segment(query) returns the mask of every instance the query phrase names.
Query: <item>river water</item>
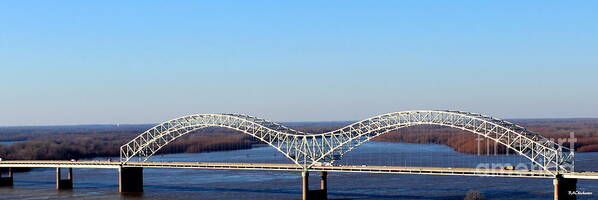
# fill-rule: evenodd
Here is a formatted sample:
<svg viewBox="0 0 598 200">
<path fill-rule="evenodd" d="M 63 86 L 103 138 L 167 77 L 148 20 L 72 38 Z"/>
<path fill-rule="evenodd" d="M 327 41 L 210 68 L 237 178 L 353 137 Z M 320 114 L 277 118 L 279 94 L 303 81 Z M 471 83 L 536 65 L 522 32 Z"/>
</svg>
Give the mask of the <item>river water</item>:
<svg viewBox="0 0 598 200">
<path fill-rule="evenodd" d="M 14 184 L 13 188 L 0 188 L 0 199 L 300 199 L 300 172 L 174 169 L 144 169 L 144 193 L 140 195 L 124 196 L 118 193 L 118 175 L 115 169 L 74 169 L 74 189 L 67 191 L 55 191 L 55 169 L 35 169 L 29 172 L 15 174 Z M 552 179 L 520 178 L 470 177 L 458 176 L 373 174 L 350 173 L 329 173 L 329 199 L 463 199 L 467 191 L 472 190 L 480 191 L 487 199 L 553 199 Z M 336 164 L 369 165 L 431 166 L 452 167 L 475 167 L 482 163 L 507 163 L 515 165 L 520 162 L 530 163 L 518 155 L 470 155 L 458 153 L 443 145 L 391 143 L 369 141 L 349 154 Z M 252 149 L 222 152 L 159 155 L 152 157 L 152 161 L 184 161 L 231 162 L 290 163 L 287 159 L 270 147 L 257 147 Z M 576 153 L 576 171 L 598 171 L 598 153 Z M 592 195 L 582 195 L 577 199 L 598 199 L 598 181 L 579 180 L 578 191 L 592 192 Z M 314 172 L 311 176 L 311 188 L 318 187 L 318 175 Z"/>
</svg>

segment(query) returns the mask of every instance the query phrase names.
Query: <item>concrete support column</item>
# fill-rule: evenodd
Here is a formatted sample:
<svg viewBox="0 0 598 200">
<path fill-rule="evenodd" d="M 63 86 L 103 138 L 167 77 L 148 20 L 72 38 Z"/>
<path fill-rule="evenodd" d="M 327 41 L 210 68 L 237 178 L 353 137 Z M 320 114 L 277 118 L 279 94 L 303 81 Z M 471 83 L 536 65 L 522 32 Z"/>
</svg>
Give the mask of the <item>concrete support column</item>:
<svg viewBox="0 0 598 200">
<path fill-rule="evenodd" d="M 309 198 L 309 172 L 307 171 L 302 171 L 301 176 L 302 174 L 302 199 L 304 200 L 308 200 Z"/>
<path fill-rule="evenodd" d="M 320 189 L 310 190 L 309 187 L 309 172 L 307 171 L 303 171 L 301 175 L 302 175 L 302 199 L 305 200 L 327 200 L 327 172 L 323 171 L 321 172 Z"/>
<path fill-rule="evenodd" d="M 320 196 L 319 194 L 318 199 L 327 200 L 327 187 L 328 189 L 327 182 L 327 172 L 325 171 L 321 171 L 320 189 Z"/>
<path fill-rule="evenodd" d="M 139 167 L 120 167 L 119 170 L 119 192 L 143 192 L 143 168 Z"/>
<path fill-rule="evenodd" d="M 12 168 L 8 168 L 8 176 L 6 177 L 2 177 L 2 175 L 0 172 L 0 186 L 13 186 L 13 175 Z"/>
<path fill-rule="evenodd" d="M 67 179 L 62 179 L 61 175 L 61 168 L 56 168 L 56 189 L 59 190 L 68 189 L 72 189 L 73 187 L 73 175 L 72 168 L 68 168 Z"/>
<path fill-rule="evenodd" d="M 327 172 L 325 171 L 321 171 L 321 175 L 320 188 L 322 190 L 327 191 Z"/>
<path fill-rule="evenodd" d="M 574 192 L 577 190 L 576 187 L 577 179 L 567 179 L 562 177 L 562 175 L 557 175 L 553 181 L 554 189 L 554 200 L 576 200 L 576 196 Z"/>
</svg>

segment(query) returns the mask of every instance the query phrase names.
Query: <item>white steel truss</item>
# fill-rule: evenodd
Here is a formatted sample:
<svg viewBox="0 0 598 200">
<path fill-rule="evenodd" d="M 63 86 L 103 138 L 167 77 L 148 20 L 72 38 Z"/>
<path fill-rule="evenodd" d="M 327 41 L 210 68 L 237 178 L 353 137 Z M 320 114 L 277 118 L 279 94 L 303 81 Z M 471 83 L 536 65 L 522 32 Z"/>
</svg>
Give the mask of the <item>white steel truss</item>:
<svg viewBox="0 0 598 200">
<path fill-rule="evenodd" d="M 317 134 L 311 134 L 291 129 L 274 122 L 243 114 L 200 114 L 185 116 L 164 122 L 144 132 L 120 148 L 121 162 L 127 162 L 136 156 L 141 161 L 145 161 L 163 147 L 179 137 L 196 130 L 208 127 L 223 127 L 239 131 L 252 136 L 273 147 L 296 164 L 306 169 L 310 168 L 320 162 L 332 163 L 356 147 L 373 138 L 385 133 L 402 128 L 418 125 L 435 125 L 456 128 L 477 134 L 494 141 L 505 146 L 530 160 L 534 164 L 549 172 L 554 173 L 572 171 L 574 152 L 570 149 L 527 129 L 509 122 L 496 118 L 474 113 L 444 110 L 417 110 L 413 111 L 395 112 L 373 117 L 354 123 L 334 131 Z"/>
</svg>

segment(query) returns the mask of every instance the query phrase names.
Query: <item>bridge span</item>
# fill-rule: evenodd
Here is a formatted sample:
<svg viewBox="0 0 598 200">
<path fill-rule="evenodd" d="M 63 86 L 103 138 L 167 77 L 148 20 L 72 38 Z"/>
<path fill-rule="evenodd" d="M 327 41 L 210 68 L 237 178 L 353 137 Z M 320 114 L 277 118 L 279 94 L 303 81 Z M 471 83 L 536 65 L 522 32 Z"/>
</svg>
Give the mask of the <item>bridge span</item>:
<svg viewBox="0 0 598 200">
<path fill-rule="evenodd" d="M 31 160 L 11 161 L 0 161 L 0 167 L 9 169 L 9 177 L 0 177 L 0 185 L 13 185 L 13 174 L 10 169 L 22 167 L 33 168 L 56 168 L 56 179 L 57 189 L 65 189 L 72 188 L 73 173 L 71 168 L 96 168 L 119 169 L 119 192 L 143 192 L 143 168 L 178 168 L 203 169 L 300 171 L 302 179 L 302 199 L 327 199 L 327 172 L 336 172 L 407 174 L 499 177 L 545 178 L 553 179 L 555 200 L 576 199 L 575 195 L 577 179 L 598 179 L 598 172 L 574 172 L 574 151 L 542 135 L 510 122 L 497 118 L 475 113 L 446 110 L 415 110 L 383 114 L 359 121 L 334 131 L 315 134 L 298 131 L 264 119 L 242 114 L 199 114 L 185 116 L 163 122 L 139 135 L 120 147 L 120 161 L 35 161 Z M 380 135 L 403 128 L 419 125 L 429 125 L 455 128 L 474 134 L 499 144 L 529 160 L 530 164 L 540 170 L 520 170 L 420 167 L 348 165 L 334 165 L 335 161 L 340 160 L 343 156 L 364 143 Z M 171 162 L 149 162 L 149 158 L 171 142 L 189 133 L 209 127 L 218 127 L 232 129 L 251 136 L 275 149 L 290 160 L 290 164 L 250 163 Z M 321 171 L 320 190 L 309 190 L 309 171 Z M 67 179 L 62 179 L 61 173 L 64 168 L 69 169 Z"/>
<path fill-rule="evenodd" d="M 0 168 L 84 168 L 107 169 L 117 169 L 125 167 L 151 168 L 172 169 L 192 169 L 237 170 L 255 170 L 278 171 L 303 171 L 303 168 L 293 164 L 255 163 L 230 163 L 208 162 L 134 162 L 122 163 L 119 161 L 95 161 L 91 160 L 81 161 L 30 160 L 17 160 L 13 161 L 0 161 Z M 457 168 L 423 167 L 391 166 L 348 165 L 341 165 L 339 166 L 314 166 L 310 169 L 314 171 L 339 172 L 369 173 L 404 174 L 443 175 L 474 176 L 507 177 L 530 178 L 554 178 L 554 175 L 542 170 L 518 170 L 494 169 L 472 168 Z M 561 174 L 564 178 L 589 179 L 594 179 L 598 180 L 598 172 L 568 172 Z"/>
<path fill-rule="evenodd" d="M 73 168 L 112 169 L 117 169 L 119 173 L 119 192 L 143 192 L 143 168 L 170 169 L 189 169 L 218 170 L 295 171 L 302 173 L 303 186 L 306 199 L 327 199 L 327 173 L 333 172 L 346 173 L 367 173 L 400 174 L 435 175 L 458 176 L 501 177 L 526 178 L 535 178 L 554 179 L 555 191 L 555 199 L 576 199 L 570 196 L 561 194 L 576 188 L 577 179 L 589 179 L 598 180 L 598 172 L 565 172 L 556 176 L 543 170 L 515 170 L 497 169 L 463 168 L 422 167 L 388 166 L 350 165 L 324 166 L 312 166 L 310 170 L 320 172 L 320 188 L 315 190 L 308 189 L 309 173 L 303 167 L 292 164 L 254 163 L 229 163 L 207 162 L 153 162 L 147 161 L 141 162 L 99 161 L 95 160 L 73 161 L 43 160 L 15 160 L 11 161 L 0 161 L 0 168 L 9 168 L 9 177 L 0 177 L 0 186 L 12 186 L 14 177 L 12 168 L 56 168 L 56 188 L 60 190 L 73 188 Z M 62 178 L 62 169 L 68 169 L 67 179 Z"/>
</svg>

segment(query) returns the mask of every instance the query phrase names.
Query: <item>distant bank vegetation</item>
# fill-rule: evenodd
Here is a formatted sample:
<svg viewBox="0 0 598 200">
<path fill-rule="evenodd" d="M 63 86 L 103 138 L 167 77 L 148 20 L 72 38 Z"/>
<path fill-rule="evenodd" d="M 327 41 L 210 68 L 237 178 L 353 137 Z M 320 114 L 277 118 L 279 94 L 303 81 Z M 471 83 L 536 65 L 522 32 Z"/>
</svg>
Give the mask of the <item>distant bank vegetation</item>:
<svg viewBox="0 0 598 200">
<path fill-rule="evenodd" d="M 114 157 L 119 156 L 119 149 L 121 145 L 127 142 L 149 128 L 151 125 L 132 125 L 118 126 L 99 125 L 95 126 L 68 126 L 46 127 L 6 127 L 0 128 L 0 141 L 20 141 L 10 145 L 0 145 L 0 157 L 7 159 L 75 159 L 97 157 Z M 418 126 L 401 129 L 375 138 L 376 141 L 417 143 L 424 144 L 440 144 L 447 145 L 459 152 L 468 153 L 503 153 L 507 151 L 505 147 L 498 145 L 495 149 L 493 141 L 481 140 L 476 140 L 476 135 L 447 127 L 425 126 Z M 261 143 L 250 136 L 231 130 L 220 128 L 208 128 L 180 138 L 160 150 L 157 154 L 176 153 L 193 153 L 245 149 L 252 148 L 250 146 Z M 529 129 L 540 133 L 550 138 L 569 138 L 569 133 L 574 132 L 577 139 L 575 146 L 577 152 L 598 152 L 598 119 L 544 119 L 540 120 L 511 120 Z M 307 132 L 318 133 L 336 130 L 345 124 L 333 123 L 290 124 L 292 128 Z"/>
<path fill-rule="evenodd" d="M 119 127 L 111 126 L 95 126 L 91 127 L 83 126 L 64 127 L 8 128 L 4 128 L 0 129 L 0 140 L 5 141 L 19 141 L 9 145 L 0 145 L 0 157 L 11 160 L 20 159 L 51 160 L 55 159 L 60 160 L 99 157 L 115 157 L 119 156 L 120 146 L 131 140 L 133 138 L 150 127 L 149 125 L 145 126 L 137 126 L 130 126 Z M 193 153 L 245 149 L 251 148 L 252 144 L 258 144 L 258 141 L 250 136 L 226 129 L 209 128 L 196 133 L 181 137 L 170 144 L 161 149 L 157 154 L 182 153 Z"/>
<path fill-rule="evenodd" d="M 460 130 L 447 127 L 429 126 L 416 126 L 402 129 L 382 135 L 373 140 L 377 141 L 419 143 L 422 144 L 441 144 L 449 146 L 459 152 L 475 154 L 475 153 L 490 154 L 496 153 L 503 154 L 507 152 L 507 147 L 500 145 L 496 145 L 493 141 L 481 138 L 479 140 L 477 135 Z M 576 140 L 573 144 L 576 152 L 598 152 L 598 119 L 542 119 L 530 120 L 510 120 L 528 129 L 539 133 L 546 137 L 553 139 L 557 143 L 559 138 L 565 139 L 570 137 L 570 133 L 574 133 Z M 570 143 L 566 142 L 562 145 L 569 147 Z"/>
</svg>

